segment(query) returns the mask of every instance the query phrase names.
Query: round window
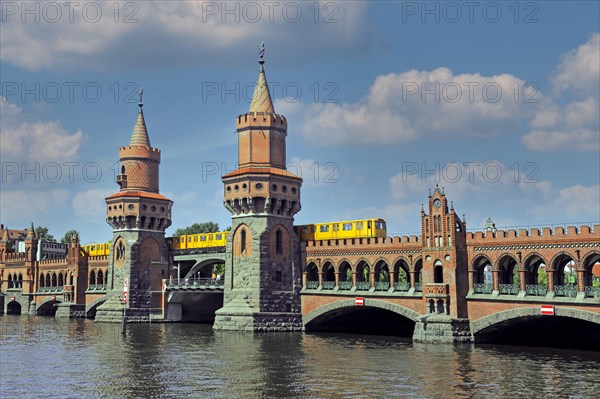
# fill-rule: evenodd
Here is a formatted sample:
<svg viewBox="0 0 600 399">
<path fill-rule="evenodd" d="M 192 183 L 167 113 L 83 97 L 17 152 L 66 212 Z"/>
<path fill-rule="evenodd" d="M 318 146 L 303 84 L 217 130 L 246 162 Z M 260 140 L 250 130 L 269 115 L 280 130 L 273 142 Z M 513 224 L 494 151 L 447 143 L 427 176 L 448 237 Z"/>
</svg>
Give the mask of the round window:
<svg viewBox="0 0 600 399">
<path fill-rule="evenodd" d="M 135 208 L 133 204 L 129 204 L 128 207 L 129 210 L 133 210 Z"/>
<path fill-rule="evenodd" d="M 278 187 L 276 184 L 273 184 L 272 186 L 272 190 L 275 191 L 277 191 Z"/>
<path fill-rule="evenodd" d="M 263 184 L 261 183 L 256 183 L 255 187 L 257 190 L 261 190 L 263 188 Z"/>
<path fill-rule="evenodd" d="M 151 212 L 152 210 L 154 212 L 156 209 L 155 205 L 154 207 L 153 205 L 151 208 Z"/>
</svg>

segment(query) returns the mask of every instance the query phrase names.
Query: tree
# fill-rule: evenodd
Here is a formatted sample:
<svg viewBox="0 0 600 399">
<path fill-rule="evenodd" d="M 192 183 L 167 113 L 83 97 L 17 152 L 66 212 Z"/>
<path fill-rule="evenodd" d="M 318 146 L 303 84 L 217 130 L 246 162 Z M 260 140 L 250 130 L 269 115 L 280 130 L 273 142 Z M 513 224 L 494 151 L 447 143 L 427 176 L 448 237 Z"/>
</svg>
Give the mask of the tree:
<svg viewBox="0 0 600 399">
<path fill-rule="evenodd" d="M 61 238 L 61 243 L 64 244 L 69 244 L 72 236 L 75 235 L 79 241 L 80 236 L 77 230 L 70 230 L 66 232 L 63 238 Z"/>
<path fill-rule="evenodd" d="M 199 223 L 195 223 L 185 228 L 180 228 L 175 231 L 174 236 L 180 236 L 184 235 L 193 234 L 214 233 L 219 231 L 219 224 L 214 222 L 210 221 L 209 222 Z"/>
<path fill-rule="evenodd" d="M 49 229 L 47 227 L 43 226 L 37 226 L 39 227 L 35 228 L 35 232 L 37 240 L 42 241 L 52 242 L 56 242 L 54 236 L 48 233 Z"/>
</svg>

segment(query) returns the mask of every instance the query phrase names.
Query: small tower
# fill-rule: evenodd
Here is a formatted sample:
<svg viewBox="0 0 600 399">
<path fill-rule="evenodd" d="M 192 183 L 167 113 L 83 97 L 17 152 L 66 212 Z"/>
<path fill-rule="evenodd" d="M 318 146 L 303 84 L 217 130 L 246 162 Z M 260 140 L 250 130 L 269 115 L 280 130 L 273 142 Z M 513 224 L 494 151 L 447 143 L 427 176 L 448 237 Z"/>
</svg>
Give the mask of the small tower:
<svg viewBox="0 0 600 399">
<path fill-rule="evenodd" d="M 448 202 L 443 189 L 436 185 L 434 192 L 428 196 L 428 213 L 421 209 L 422 223 L 422 249 L 423 263 L 422 274 L 424 307 L 427 315 L 423 317 L 424 323 L 417 323 L 414 336 L 416 340 L 423 341 L 449 340 L 450 342 L 463 339 L 461 332 L 468 329 L 466 298 L 468 290 L 468 271 L 465 224 L 455 212 L 452 205 L 448 207 Z M 430 323 L 438 323 L 438 328 L 424 327 Z M 441 331 L 448 332 L 441 335 L 435 335 Z"/>
<path fill-rule="evenodd" d="M 224 307 L 217 311 L 214 328 L 220 330 L 298 330 L 302 329 L 299 291 L 301 287 L 301 263 L 300 242 L 293 229 L 294 216 L 300 209 L 300 190 L 302 179 L 286 170 L 286 148 L 287 122 L 285 117 L 275 112 L 264 70 L 264 44 L 260 45 L 259 73 L 249 112 L 237 117 L 236 124 L 238 135 L 238 169 L 222 177 L 224 185 L 224 206 L 232 213 L 232 234 L 228 236 L 225 276 Z"/>
<path fill-rule="evenodd" d="M 25 248 L 27 255 L 28 261 L 35 261 L 37 256 L 37 252 L 38 242 L 33 224 L 32 222 L 28 230 L 25 241 Z"/>
<path fill-rule="evenodd" d="M 128 320 L 149 321 L 151 308 L 160 308 L 162 304 L 162 279 L 168 278 L 170 258 L 165 238 L 165 231 L 171 224 L 171 215 L 172 201 L 159 193 L 159 178 L 160 150 L 151 146 L 144 117 L 142 99 L 143 91 L 140 90 L 137 120 L 128 146 L 120 147 L 120 172 L 115 179 L 121 191 L 106 198 L 107 208 L 107 223 L 113 227 L 113 237 L 109 254 L 108 284 L 106 302 L 97 309 L 96 320 L 120 322 L 125 310 Z"/>
</svg>

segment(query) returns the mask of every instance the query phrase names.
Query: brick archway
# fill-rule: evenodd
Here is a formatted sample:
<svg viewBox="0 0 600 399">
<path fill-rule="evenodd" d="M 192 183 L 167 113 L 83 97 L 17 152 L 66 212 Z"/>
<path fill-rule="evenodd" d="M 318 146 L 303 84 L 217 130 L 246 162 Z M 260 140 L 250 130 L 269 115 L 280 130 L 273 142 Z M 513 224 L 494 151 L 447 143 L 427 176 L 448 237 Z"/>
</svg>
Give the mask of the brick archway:
<svg viewBox="0 0 600 399">
<path fill-rule="evenodd" d="M 345 308 L 356 308 L 355 299 L 346 299 L 333 302 L 319 307 L 303 316 L 303 326 L 304 326 L 333 311 Z M 393 303 L 369 298 L 365 307 L 384 309 L 402 316 L 412 321 L 416 322 L 420 316 L 417 312 Z"/>
<path fill-rule="evenodd" d="M 56 303 L 62 303 L 63 301 L 56 296 L 55 299 L 49 298 L 47 298 L 36 304 L 36 314 L 39 315 L 47 315 L 53 313 L 54 313 L 51 308 L 49 313 L 47 310 L 48 306 L 50 306 Z"/>
<path fill-rule="evenodd" d="M 479 319 L 471 323 L 471 333 L 475 336 L 489 328 L 504 323 L 527 317 L 536 316 L 540 316 L 540 309 L 539 305 L 534 307 L 513 309 L 496 313 Z M 590 322 L 600 325 L 600 314 L 578 309 L 561 307 L 557 307 L 555 310 L 555 316 L 572 318 Z"/>
<path fill-rule="evenodd" d="M 95 300 L 86 306 L 85 311 L 86 318 L 94 318 L 95 316 L 95 312 L 98 307 L 106 301 L 106 296 L 105 296 Z"/>
</svg>

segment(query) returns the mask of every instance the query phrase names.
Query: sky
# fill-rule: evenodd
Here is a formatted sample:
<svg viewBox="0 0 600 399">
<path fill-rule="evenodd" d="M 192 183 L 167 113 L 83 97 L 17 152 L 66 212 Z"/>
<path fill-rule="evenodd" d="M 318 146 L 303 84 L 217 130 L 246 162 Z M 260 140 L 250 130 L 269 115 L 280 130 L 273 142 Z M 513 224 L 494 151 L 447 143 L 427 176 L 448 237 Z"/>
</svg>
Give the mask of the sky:
<svg viewBox="0 0 600 399">
<path fill-rule="evenodd" d="M 593 1 L 474 2 L 350 1 L 259 1 L 255 2 L 147 1 L 0 1 L 0 154 L 1 160 L 0 222 L 10 228 L 44 225 L 59 239 L 69 229 L 78 229 L 83 243 L 104 242 L 111 238 L 111 228 L 105 221 L 105 197 L 117 191 L 118 147 L 128 144 L 136 119 L 139 86 L 144 88 L 144 113 L 152 145 L 162 150 L 160 192 L 174 201 L 173 223 L 166 234 L 197 222 L 214 221 L 224 228 L 230 225 L 230 215 L 224 207 L 221 176 L 236 168 L 237 155 L 236 116 L 247 112 L 258 72 L 258 43 L 265 41 L 265 68 L 276 110 L 288 119 L 287 153 L 288 169 L 304 178 L 301 194 L 302 209 L 295 218 L 297 224 L 376 217 L 387 220 L 389 234 L 420 233 L 420 207 L 436 184 L 442 186 L 459 215 L 465 215 L 468 229 L 482 229 L 488 216 L 499 226 L 542 226 L 600 221 L 600 5 Z"/>
</svg>

